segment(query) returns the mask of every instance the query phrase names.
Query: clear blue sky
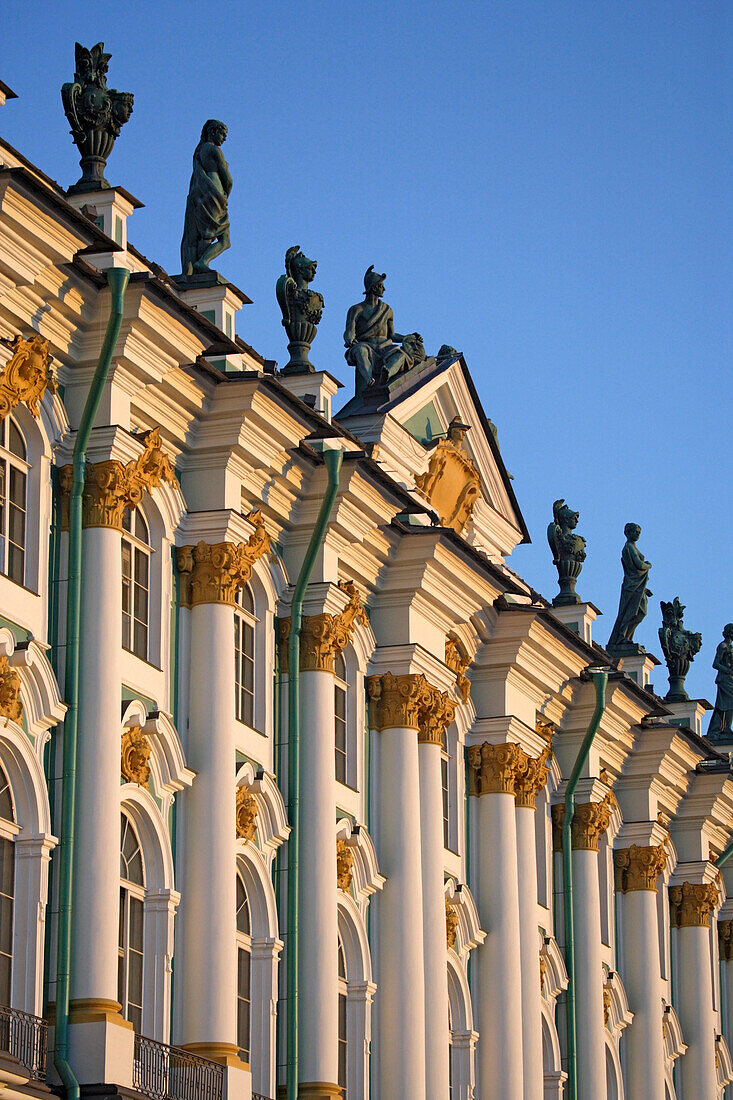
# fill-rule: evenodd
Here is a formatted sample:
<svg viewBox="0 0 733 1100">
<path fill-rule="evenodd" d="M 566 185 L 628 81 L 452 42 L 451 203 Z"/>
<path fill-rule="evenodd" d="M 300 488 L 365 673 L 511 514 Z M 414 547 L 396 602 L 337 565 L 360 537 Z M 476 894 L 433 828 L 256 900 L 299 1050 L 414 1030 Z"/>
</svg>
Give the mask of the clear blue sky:
<svg viewBox="0 0 733 1100">
<path fill-rule="evenodd" d="M 679 595 L 687 607 L 686 626 L 703 631 L 704 646 L 687 681 L 692 694 L 715 698 L 711 661 L 724 623 L 733 619 L 733 498 L 730 460 L 733 237 L 732 195 L 733 6 L 730 2 L 514 0 L 356 4 L 346 0 L 292 2 L 49 2 L 5 0 L 1 78 L 20 95 L 0 113 L 3 135 L 65 186 L 80 174 L 58 92 L 74 72 L 74 41 L 103 42 L 112 55 L 109 85 L 135 93 L 135 111 L 111 155 L 107 175 L 147 204 L 130 222 L 130 239 L 147 255 L 175 273 L 192 154 L 205 118 L 220 117 L 230 125 L 225 150 L 235 182 L 231 199 L 232 247 L 216 266 L 251 296 L 238 332 L 266 356 L 285 362 L 285 339 L 273 290 L 287 246 L 298 243 L 320 262 L 316 284 L 327 301 L 312 359 L 351 386 L 341 339 L 346 308 L 361 297 L 363 272 L 371 262 L 387 273 L 387 296 L 401 331 L 420 330 L 430 353 L 446 342 L 463 350 L 498 434 L 533 541 L 513 556 L 512 565 L 548 597 L 557 589 L 545 532 L 556 496 L 579 510 L 589 555 L 577 590 L 604 610 L 596 636 L 605 642 L 617 610 L 624 522 L 634 519 L 644 527 L 639 546 L 652 563 L 650 613 L 636 637 L 658 654 L 659 600 Z M 654 686 L 667 690 L 660 670 Z"/>
</svg>

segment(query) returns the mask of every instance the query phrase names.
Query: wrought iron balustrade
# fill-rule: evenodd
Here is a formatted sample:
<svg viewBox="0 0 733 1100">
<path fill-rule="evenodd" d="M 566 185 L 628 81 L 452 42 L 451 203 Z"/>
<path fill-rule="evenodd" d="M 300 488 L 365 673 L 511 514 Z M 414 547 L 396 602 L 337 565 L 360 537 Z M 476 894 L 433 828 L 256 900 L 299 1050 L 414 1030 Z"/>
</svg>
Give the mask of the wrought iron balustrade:
<svg viewBox="0 0 733 1100">
<path fill-rule="evenodd" d="M 45 1020 L 35 1016 L 0 1004 L 0 1051 L 7 1053 L 18 1060 L 27 1071 L 31 1080 L 44 1080 L 46 1076 L 47 1046 L 47 1034 L 48 1026 Z"/>
<path fill-rule="evenodd" d="M 271 1098 L 266 1096 L 263 1094 L 252 1092 L 252 1100 L 271 1100 Z"/>
<path fill-rule="evenodd" d="M 135 1039 L 133 1086 L 153 1100 L 222 1100 L 224 1087 L 224 1067 L 216 1063 L 182 1049 L 173 1047 L 136 1034 Z"/>
</svg>

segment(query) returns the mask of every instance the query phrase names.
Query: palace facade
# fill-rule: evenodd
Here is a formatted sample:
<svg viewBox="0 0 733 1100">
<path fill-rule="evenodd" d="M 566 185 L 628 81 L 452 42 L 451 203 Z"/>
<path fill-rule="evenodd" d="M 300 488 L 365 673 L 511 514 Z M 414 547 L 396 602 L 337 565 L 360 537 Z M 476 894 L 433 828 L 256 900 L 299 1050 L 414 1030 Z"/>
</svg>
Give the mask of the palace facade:
<svg viewBox="0 0 733 1100">
<path fill-rule="evenodd" d="M 705 702 L 664 703 L 649 685 L 656 658 L 643 653 L 614 662 L 593 637 L 597 609 L 590 601 L 555 608 L 510 568 L 511 553 L 529 534 L 464 358 L 447 347 L 405 372 L 380 404 L 354 398 L 333 416 L 340 381 L 326 371 L 283 373 L 235 334 L 235 318 L 247 296 L 220 277 L 179 284 L 127 241 L 138 201 L 122 188 L 68 194 L 16 150 L 0 141 L 0 1096 L 66 1096 L 233 1100 L 291 1098 L 371 1100 L 717 1100 L 733 1080 L 733 864 L 721 861 L 733 836 L 733 780 L 728 752 L 701 735 Z M 106 349 L 111 353 L 85 455 L 75 450 Z M 562 836 L 570 780 L 580 759 L 572 820 Z M 81 547 L 81 605 L 74 610 L 74 544 Z"/>
</svg>

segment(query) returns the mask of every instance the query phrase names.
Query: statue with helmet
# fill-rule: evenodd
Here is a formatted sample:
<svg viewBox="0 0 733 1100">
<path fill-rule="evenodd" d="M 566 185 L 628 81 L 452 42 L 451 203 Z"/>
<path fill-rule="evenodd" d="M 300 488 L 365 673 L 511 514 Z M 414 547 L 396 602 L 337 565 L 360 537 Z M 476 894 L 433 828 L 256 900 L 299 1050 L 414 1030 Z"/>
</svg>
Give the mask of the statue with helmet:
<svg viewBox="0 0 733 1100">
<path fill-rule="evenodd" d="M 372 264 L 364 275 L 364 301 L 354 305 L 348 310 L 344 337 L 346 361 L 356 369 L 356 396 L 360 395 L 368 387 L 383 387 L 426 358 L 422 337 L 418 332 L 404 335 L 395 332 L 392 308 L 383 300 L 385 274 L 376 273 Z"/>
</svg>

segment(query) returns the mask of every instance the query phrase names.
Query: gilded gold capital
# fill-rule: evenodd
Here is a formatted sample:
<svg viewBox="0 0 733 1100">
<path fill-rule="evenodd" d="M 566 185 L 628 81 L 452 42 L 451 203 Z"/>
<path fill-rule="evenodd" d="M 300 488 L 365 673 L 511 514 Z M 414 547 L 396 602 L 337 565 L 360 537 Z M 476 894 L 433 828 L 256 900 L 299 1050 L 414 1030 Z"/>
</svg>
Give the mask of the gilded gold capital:
<svg viewBox="0 0 733 1100">
<path fill-rule="evenodd" d="M 455 713 L 456 705 L 448 693 L 429 685 L 430 691 L 430 699 L 423 702 L 419 710 L 418 742 L 442 746 L 444 732 L 452 721 Z"/>
<path fill-rule="evenodd" d="M 322 613 L 311 616 L 303 616 L 300 639 L 300 671 L 324 671 L 333 673 L 335 658 L 341 653 L 352 637 L 357 623 L 367 625 L 368 621 L 359 590 L 352 582 L 339 581 L 338 587 L 348 596 L 348 602 L 342 611 L 336 614 Z M 289 659 L 288 648 L 291 618 L 279 619 L 278 629 L 282 671 L 287 673 L 289 669 Z"/>
<path fill-rule="evenodd" d="M 470 681 L 465 674 L 472 661 L 471 656 L 465 650 L 459 638 L 454 632 L 450 632 L 446 637 L 444 663 L 456 674 L 456 684 L 464 703 L 468 702 L 470 695 Z"/>
<path fill-rule="evenodd" d="M 670 887 L 669 894 L 672 923 L 676 927 L 710 927 L 710 917 L 718 901 L 718 891 L 714 884 L 708 882 L 696 884 L 684 882 Z"/>
<path fill-rule="evenodd" d="M 580 804 L 576 804 L 572 823 L 571 844 L 573 850 L 585 850 L 599 852 L 599 837 L 606 831 L 609 825 L 613 811 L 618 805 L 613 791 L 609 791 L 600 802 L 592 802 Z"/>
<path fill-rule="evenodd" d="M 337 866 L 337 888 L 344 891 L 349 891 L 351 885 L 353 874 L 354 853 L 352 847 L 348 844 L 344 838 L 338 838 L 336 846 Z"/>
<path fill-rule="evenodd" d="M 254 841 L 256 835 L 258 806 L 255 798 L 247 786 L 239 786 L 236 792 L 236 836 L 250 842 Z"/>
<path fill-rule="evenodd" d="M 236 593 L 250 578 L 254 563 L 270 550 L 270 538 L 266 531 L 261 511 L 255 511 L 246 518 L 255 526 L 255 530 L 246 543 L 223 542 L 216 544 L 208 544 L 202 541 L 195 545 L 180 547 L 177 552 L 177 562 L 182 581 L 181 592 L 182 605 L 191 608 L 204 603 L 221 603 L 234 606 L 236 602 Z"/>
<path fill-rule="evenodd" d="M 380 730 L 391 728 L 407 728 L 419 730 L 421 716 L 426 708 L 431 703 L 433 689 L 423 674 L 404 674 L 396 676 L 389 672 L 367 677 L 367 689 L 371 705 L 371 721 L 374 729 Z"/>
<path fill-rule="evenodd" d="M 521 760 L 521 747 L 515 743 L 505 743 L 494 745 L 485 742 L 479 746 L 475 745 L 468 748 L 467 755 L 469 770 L 469 795 L 479 796 L 489 793 L 499 793 L 514 794 L 516 777 Z"/>
<path fill-rule="evenodd" d="M 550 745 L 555 732 L 555 726 L 547 719 L 544 716 L 537 714 L 535 720 L 535 731 L 546 740 Z"/>
<path fill-rule="evenodd" d="M 539 757 L 533 758 L 520 748 L 520 756 L 515 777 L 515 799 L 517 807 L 536 809 L 536 798 L 547 782 L 549 772 L 548 771 L 547 763 L 551 755 L 549 744 L 542 751 Z"/>
<path fill-rule="evenodd" d="M 121 741 L 121 773 L 126 782 L 130 782 L 149 789 L 150 769 L 148 763 L 152 750 L 150 745 L 139 726 L 134 726 L 124 730 Z"/>
<path fill-rule="evenodd" d="M 718 928 L 720 951 L 720 958 L 727 962 L 733 961 L 733 920 L 723 920 L 718 922 Z"/>
<path fill-rule="evenodd" d="M 140 455 L 126 464 L 116 459 L 103 460 L 96 463 L 88 463 L 86 467 L 82 519 L 84 528 L 101 527 L 122 530 L 122 522 L 125 511 L 134 509 L 141 502 L 145 492 L 149 493 L 164 482 L 177 484 L 171 461 L 162 448 L 159 429 L 155 428 L 139 436 L 145 446 Z M 59 482 L 64 509 L 68 509 L 68 501 L 72 480 L 72 466 L 67 464 L 59 472 Z"/>
<path fill-rule="evenodd" d="M 37 334 L 27 338 L 17 335 L 10 344 L 12 354 L 0 376 L 0 421 L 6 418 L 18 404 L 24 403 L 35 418 L 39 417 L 41 400 L 48 388 L 54 394 L 58 387 L 51 368 L 50 361 L 49 341 Z"/>
<path fill-rule="evenodd" d="M 446 924 L 446 941 L 448 949 L 453 949 L 455 946 L 459 921 L 459 916 L 455 907 L 445 898 Z"/>
<path fill-rule="evenodd" d="M 629 848 L 617 849 L 614 853 L 614 862 L 616 870 L 616 888 L 623 893 L 642 890 L 657 892 L 657 878 L 663 872 L 666 862 L 666 852 L 664 846 L 639 846 L 632 844 Z"/>
<path fill-rule="evenodd" d="M 20 696 L 21 680 L 19 673 L 10 666 L 8 657 L 3 655 L 0 659 L 0 717 L 4 717 L 6 726 L 11 720 L 17 723 L 21 721 L 23 706 Z"/>
</svg>

